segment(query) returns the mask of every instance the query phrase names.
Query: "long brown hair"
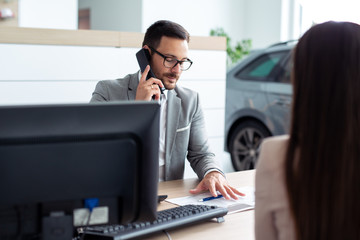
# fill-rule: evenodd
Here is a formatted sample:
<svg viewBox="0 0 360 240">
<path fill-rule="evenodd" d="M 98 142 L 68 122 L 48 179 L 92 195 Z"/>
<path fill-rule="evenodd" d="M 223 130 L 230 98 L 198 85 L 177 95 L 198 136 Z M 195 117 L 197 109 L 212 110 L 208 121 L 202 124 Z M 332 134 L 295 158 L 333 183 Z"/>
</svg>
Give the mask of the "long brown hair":
<svg viewBox="0 0 360 240">
<path fill-rule="evenodd" d="M 348 22 L 327 22 L 314 26 L 304 34 L 295 48 L 293 69 L 292 73 L 293 91 L 292 120 L 290 130 L 290 139 L 287 151 L 285 167 L 287 191 L 289 197 L 290 207 L 294 220 L 297 239 L 315 239 L 319 240 L 340 239 L 360 239 L 360 25 Z"/>
</svg>

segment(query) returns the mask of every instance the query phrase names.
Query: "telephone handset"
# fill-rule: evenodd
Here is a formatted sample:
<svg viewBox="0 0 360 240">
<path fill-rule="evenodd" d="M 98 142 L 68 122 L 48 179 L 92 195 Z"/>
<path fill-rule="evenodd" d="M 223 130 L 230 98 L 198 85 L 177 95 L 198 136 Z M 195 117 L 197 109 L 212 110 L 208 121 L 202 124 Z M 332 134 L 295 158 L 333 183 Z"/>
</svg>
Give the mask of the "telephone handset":
<svg viewBox="0 0 360 240">
<path fill-rule="evenodd" d="M 136 53 L 137 60 L 139 64 L 142 73 L 143 72 L 144 72 L 147 65 L 151 65 L 149 63 L 150 58 L 150 54 L 148 50 L 143 48 Z M 155 74 L 152 72 L 151 67 L 146 78 L 147 80 L 152 77 L 156 78 Z M 161 88 L 158 84 L 161 93 L 162 95 L 165 88 Z"/>
</svg>

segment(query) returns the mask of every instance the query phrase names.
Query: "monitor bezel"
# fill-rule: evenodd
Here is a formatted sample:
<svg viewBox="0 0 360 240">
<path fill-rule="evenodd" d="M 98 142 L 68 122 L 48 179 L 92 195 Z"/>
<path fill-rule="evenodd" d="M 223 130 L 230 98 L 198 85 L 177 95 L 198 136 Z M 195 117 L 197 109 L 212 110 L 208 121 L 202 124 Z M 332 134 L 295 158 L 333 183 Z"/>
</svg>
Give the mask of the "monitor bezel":
<svg viewBox="0 0 360 240">
<path fill-rule="evenodd" d="M 139 164 L 136 195 L 133 202 L 134 209 L 126 213 L 122 212 L 121 216 L 110 219 L 123 223 L 150 220 L 156 218 L 157 202 L 158 164 L 160 105 L 156 102 L 125 101 L 123 102 L 116 102 L 81 104 L 60 104 L 38 105 L 6 106 L 0 106 L 0 145 L 5 144 L 23 144 L 34 138 L 42 143 L 49 139 L 60 141 L 65 138 L 71 139 L 76 138 L 80 142 L 86 139 L 99 137 L 111 138 L 130 139 L 137 147 L 137 151 Z M 109 200 L 110 196 L 103 195 L 98 190 L 94 189 L 94 194 L 88 195 L 80 199 L 72 199 L 69 195 L 59 200 L 59 196 L 53 198 L 49 197 L 45 198 L 39 194 L 39 199 L 31 199 L 31 201 L 13 199 L 14 203 L 23 206 L 34 206 L 43 218 L 58 208 L 63 208 L 67 215 L 70 209 L 83 205 L 84 198 L 99 197 L 101 203 L 109 203 L 114 210 L 119 201 Z M 9 198 L 3 197 L 0 201 L 0 208 L 14 206 Z M 79 176 L 89 170 L 85 169 L 79 169 Z M 64 179 L 64 186 L 72 182 L 68 179 Z M 131 184 L 128 182 L 120 184 Z M 2 181 L 6 182 L 3 176 Z M 0 192 L 5 190 L 0 188 Z M 78 192 L 75 197 L 78 198 Z M 120 123 L 127 123 L 126 125 Z"/>
</svg>

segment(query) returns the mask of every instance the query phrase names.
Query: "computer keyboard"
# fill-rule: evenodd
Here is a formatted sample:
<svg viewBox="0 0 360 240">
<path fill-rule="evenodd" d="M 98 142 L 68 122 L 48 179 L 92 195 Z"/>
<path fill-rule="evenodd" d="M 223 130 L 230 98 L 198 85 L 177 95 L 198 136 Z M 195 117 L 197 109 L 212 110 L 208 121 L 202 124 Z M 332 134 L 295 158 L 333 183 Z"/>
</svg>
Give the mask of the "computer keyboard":
<svg viewBox="0 0 360 240">
<path fill-rule="evenodd" d="M 156 220 L 152 222 L 137 222 L 126 225 L 117 225 L 95 226 L 85 228 L 83 237 L 85 240 L 98 239 L 116 240 L 129 239 L 143 239 L 144 237 L 157 232 L 185 226 L 191 224 L 208 220 L 213 218 L 217 218 L 219 223 L 220 222 L 224 221 L 223 216 L 227 214 L 228 210 L 220 207 L 203 205 L 187 205 L 164 210 L 159 212 Z"/>
</svg>

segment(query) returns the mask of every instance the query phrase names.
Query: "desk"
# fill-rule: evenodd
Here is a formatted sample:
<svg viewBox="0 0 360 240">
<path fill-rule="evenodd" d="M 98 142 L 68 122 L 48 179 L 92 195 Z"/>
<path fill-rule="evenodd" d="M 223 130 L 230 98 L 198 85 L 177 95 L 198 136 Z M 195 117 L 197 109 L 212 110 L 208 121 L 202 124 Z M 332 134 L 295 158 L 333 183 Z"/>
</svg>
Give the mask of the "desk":
<svg viewBox="0 0 360 240">
<path fill-rule="evenodd" d="M 168 231 L 173 240 L 187 240 L 192 239 L 196 240 L 224 239 L 243 239 L 250 240 L 255 239 L 254 232 L 254 210 L 249 210 L 247 211 L 225 215 L 225 222 L 221 223 L 217 223 L 213 221 L 206 222 L 173 230 Z M 194 188 L 198 183 L 198 179 L 186 179 L 184 180 L 179 180 L 163 182 L 159 182 L 159 195 L 167 194 L 169 198 L 175 198 L 189 195 L 189 189 Z M 225 174 L 230 184 L 235 187 L 251 186 L 255 186 L 255 170 L 251 170 L 247 171 L 243 171 Z M 161 202 L 159 206 L 158 210 L 163 210 L 177 206 L 167 202 Z M 166 240 L 168 239 L 164 233 L 160 233 L 146 239 L 157 240 Z"/>
</svg>

